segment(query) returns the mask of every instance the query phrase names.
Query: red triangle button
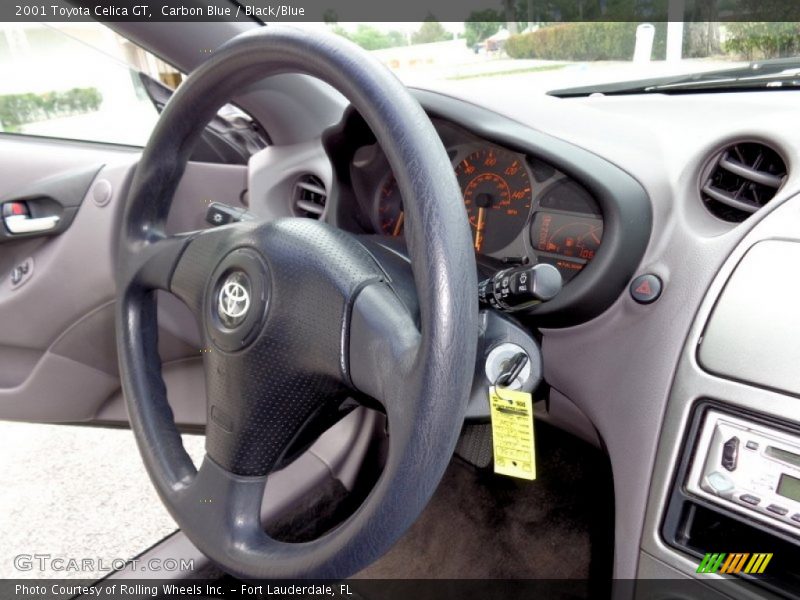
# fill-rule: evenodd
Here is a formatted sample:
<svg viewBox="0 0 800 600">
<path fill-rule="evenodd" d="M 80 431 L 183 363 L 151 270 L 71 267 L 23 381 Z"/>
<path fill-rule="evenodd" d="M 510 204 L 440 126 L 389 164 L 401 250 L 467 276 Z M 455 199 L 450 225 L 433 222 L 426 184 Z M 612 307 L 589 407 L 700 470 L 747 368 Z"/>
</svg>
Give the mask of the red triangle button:
<svg viewBox="0 0 800 600">
<path fill-rule="evenodd" d="M 650 274 L 644 274 L 634 279 L 630 287 L 630 293 L 635 301 L 641 304 L 649 304 L 656 301 L 659 297 L 662 291 L 662 281 L 656 275 Z"/>
</svg>

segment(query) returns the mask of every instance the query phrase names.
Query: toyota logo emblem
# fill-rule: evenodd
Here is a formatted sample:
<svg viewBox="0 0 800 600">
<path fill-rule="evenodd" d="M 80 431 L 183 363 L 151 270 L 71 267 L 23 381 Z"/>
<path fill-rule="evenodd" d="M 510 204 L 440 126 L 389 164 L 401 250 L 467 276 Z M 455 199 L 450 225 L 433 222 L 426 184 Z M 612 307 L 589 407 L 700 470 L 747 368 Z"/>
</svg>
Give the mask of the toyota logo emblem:
<svg viewBox="0 0 800 600">
<path fill-rule="evenodd" d="M 238 325 L 245 317 L 250 307 L 250 294 L 248 290 L 249 285 L 246 277 L 241 271 L 230 275 L 225 281 L 220 289 L 218 305 L 218 311 L 221 319 L 225 325 L 230 326 Z"/>
</svg>

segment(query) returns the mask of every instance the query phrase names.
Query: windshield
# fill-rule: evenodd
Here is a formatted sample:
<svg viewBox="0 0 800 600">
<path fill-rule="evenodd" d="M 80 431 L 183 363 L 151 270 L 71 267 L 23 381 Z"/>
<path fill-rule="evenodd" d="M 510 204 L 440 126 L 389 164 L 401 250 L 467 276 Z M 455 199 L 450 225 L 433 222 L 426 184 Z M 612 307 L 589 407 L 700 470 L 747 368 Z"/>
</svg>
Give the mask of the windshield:
<svg viewBox="0 0 800 600">
<path fill-rule="evenodd" d="M 546 93 L 556 89 L 601 86 L 614 82 L 649 80 L 747 67 L 754 61 L 800 56 L 800 22 L 583 22 L 549 23 L 484 21 L 440 22 L 430 17 L 426 22 L 406 23 L 301 23 L 302 27 L 328 30 L 345 37 L 370 51 L 406 84 L 452 88 L 464 88 L 480 91 L 511 80 L 517 93 Z"/>
</svg>

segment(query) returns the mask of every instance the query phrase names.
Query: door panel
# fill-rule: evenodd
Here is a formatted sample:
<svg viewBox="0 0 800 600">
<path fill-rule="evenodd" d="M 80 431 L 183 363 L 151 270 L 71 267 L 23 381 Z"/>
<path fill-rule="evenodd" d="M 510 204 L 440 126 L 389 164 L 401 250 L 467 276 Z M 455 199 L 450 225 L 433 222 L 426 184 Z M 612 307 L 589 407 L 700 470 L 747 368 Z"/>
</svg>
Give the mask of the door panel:
<svg viewBox="0 0 800 600">
<path fill-rule="evenodd" d="M 114 255 L 117 244 L 116 232 L 125 195 L 138 153 L 109 147 L 0 135 L 0 203 L 13 198 L 32 186 L 62 172 L 101 165 L 67 230 L 57 235 L 6 241 L 0 245 L 0 419 L 60 422 L 90 421 L 123 422 L 127 419 L 119 389 L 114 330 Z M 159 294 L 160 350 L 168 382 L 168 391 L 180 425 L 203 425 L 205 417 L 205 404 L 197 328 L 189 311 L 174 297 Z M 176 194 L 168 225 L 171 232 L 186 231 L 204 226 L 205 208 L 212 200 L 238 206 L 246 184 L 246 167 L 190 163 Z M 15 286 L 12 282 L 12 269 L 26 261 L 31 267 L 23 284 Z"/>
</svg>

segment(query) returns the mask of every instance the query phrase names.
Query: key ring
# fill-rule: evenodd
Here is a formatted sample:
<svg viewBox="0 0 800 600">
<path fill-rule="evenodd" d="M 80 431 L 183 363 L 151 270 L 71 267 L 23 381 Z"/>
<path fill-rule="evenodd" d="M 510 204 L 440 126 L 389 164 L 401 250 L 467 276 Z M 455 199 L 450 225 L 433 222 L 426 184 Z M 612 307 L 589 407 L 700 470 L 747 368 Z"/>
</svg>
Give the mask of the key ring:
<svg viewBox="0 0 800 600">
<path fill-rule="evenodd" d="M 498 398 L 512 404 L 513 400 L 503 396 L 500 391 L 508 387 L 519 375 L 529 360 L 527 354 L 523 352 L 519 352 L 503 364 L 504 368 L 498 375 L 492 385 Z"/>
</svg>

